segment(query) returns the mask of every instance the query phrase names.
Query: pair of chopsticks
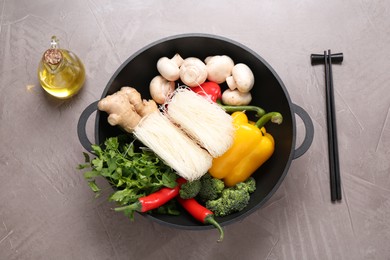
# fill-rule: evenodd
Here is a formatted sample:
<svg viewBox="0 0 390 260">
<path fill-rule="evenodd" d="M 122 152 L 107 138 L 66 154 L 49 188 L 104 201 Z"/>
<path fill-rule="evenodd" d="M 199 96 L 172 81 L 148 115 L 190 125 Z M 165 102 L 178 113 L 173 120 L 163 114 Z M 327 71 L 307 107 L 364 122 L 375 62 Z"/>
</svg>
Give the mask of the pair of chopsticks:
<svg viewBox="0 0 390 260">
<path fill-rule="evenodd" d="M 328 143 L 329 163 L 330 176 L 330 180 L 331 202 L 340 201 L 342 197 L 341 190 L 341 182 L 340 175 L 339 158 L 338 147 L 337 132 L 336 119 L 335 108 L 333 79 L 332 68 L 332 63 L 341 63 L 343 60 L 343 53 L 331 54 L 330 50 L 327 51 L 324 51 L 324 55 L 314 54 L 311 55 L 311 59 L 312 65 L 319 64 L 325 64 L 326 105 L 327 117 Z"/>
</svg>

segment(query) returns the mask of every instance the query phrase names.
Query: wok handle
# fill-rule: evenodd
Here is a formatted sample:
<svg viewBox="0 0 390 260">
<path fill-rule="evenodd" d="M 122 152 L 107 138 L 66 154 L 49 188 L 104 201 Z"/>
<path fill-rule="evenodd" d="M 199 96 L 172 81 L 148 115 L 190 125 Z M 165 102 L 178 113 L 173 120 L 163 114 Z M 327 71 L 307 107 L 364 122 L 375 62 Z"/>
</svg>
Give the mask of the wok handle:
<svg viewBox="0 0 390 260">
<path fill-rule="evenodd" d="M 306 111 L 301 107 L 295 104 L 292 104 L 293 109 L 294 113 L 298 115 L 302 120 L 304 124 L 305 128 L 305 137 L 302 143 L 299 147 L 295 149 L 293 157 L 293 159 L 296 159 L 303 155 L 310 147 L 312 143 L 314 136 L 314 128 L 313 123 L 310 117 Z"/>
<path fill-rule="evenodd" d="M 92 153 L 92 144 L 88 138 L 87 136 L 86 129 L 86 125 L 89 118 L 92 114 L 93 112 L 97 111 L 98 107 L 97 105 L 99 101 L 95 101 L 85 108 L 85 110 L 81 113 L 77 126 L 77 132 L 79 140 L 84 149 L 91 153 Z"/>
</svg>

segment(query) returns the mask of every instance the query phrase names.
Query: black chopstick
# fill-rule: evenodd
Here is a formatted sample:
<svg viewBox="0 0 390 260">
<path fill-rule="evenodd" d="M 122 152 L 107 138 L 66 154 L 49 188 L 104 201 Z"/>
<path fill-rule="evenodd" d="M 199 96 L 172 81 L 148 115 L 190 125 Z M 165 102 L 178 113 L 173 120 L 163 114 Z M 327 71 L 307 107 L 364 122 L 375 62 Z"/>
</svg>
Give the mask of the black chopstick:
<svg viewBox="0 0 390 260">
<path fill-rule="evenodd" d="M 332 69 L 332 64 L 336 63 L 338 64 L 342 63 L 343 59 L 343 53 L 339 53 L 331 54 L 330 50 L 324 52 L 324 54 L 311 54 L 311 64 L 314 65 L 321 64 L 325 64 L 325 74 L 326 96 L 326 108 L 327 120 L 328 140 L 329 162 L 330 182 L 331 198 L 332 202 L 336 201 L 336 200 L 340 201 L 342 197 L 341 193 L 341 182 L 339 162 L 338 143 L 337 137 L 336 116 L 335 110 L 334 91 Z"/>
<path fill-rule="evenodd" d="M 341 185 L 339 163 L 338 143 L 337 134 L 336 118 L 334 96 L 333 82 L 332 67 L 332 57 L 331 52 L 329 49 L 328 52 L 324 51 L 325 67 L 326 98 L 327 117 L 328 139 L 329 161 L 331 193 L 331 201 L 341 200 Z"/>
</svg>

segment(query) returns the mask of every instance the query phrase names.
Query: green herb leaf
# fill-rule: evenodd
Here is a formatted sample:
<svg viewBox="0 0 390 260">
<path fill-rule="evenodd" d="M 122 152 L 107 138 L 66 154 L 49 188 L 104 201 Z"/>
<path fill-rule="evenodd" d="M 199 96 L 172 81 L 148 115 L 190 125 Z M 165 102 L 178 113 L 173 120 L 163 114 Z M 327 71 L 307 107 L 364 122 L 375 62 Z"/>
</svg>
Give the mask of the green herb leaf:
<svg viewBox="0 0 390 260">
<path fill-rule="evenodd" d="M 113 150 L 117 150 L 119 146 L 118 138 L 117 137 L 114 137 L 107 139 L 105 143 L 107 149 L 113 151 Z"/>
<path fill-rule="evenodd" d="M 91 188 L 93 192 L 97 193 L 101 191 L 100 189 L 95 182 L 95 180 L 91 181 L 88 181 L 88 184 L 90 188 Z"/>
<path fill-rule="evenodd" d="M 102 150 L 100 146 L 96 145 L 92 145 L 91 148 L 92 146 L 92 150 L 99 158 L 102 153 Z"/>
<path fill-rule="evenodd" d="M 162 181 L 163 185 L 167 187 L 172 188 L 176 186 L 176 182 L 177 176 L 175 173 L 171 172 L 167 172 L 167 173 L 162 175 Z"/>
<path fill-rule="evenodd" d="M 165 186 L 171 188 L 176 187 L 177 174 L 159 158 L 148 148 L 142 147 L 136 147 L 136 141 L 128 135 L 120 135 L 122 136 L 108 138 L 102 146 L 92 145 L 92 150 L 97 156 L 91 160 L 87 154 L 84 154 L 85 164 L 80 164 L 78 168 L 81 169 L 91 168 L 84 173 L 84 178 L 88 180 L 88 184 L 93 191 L 98 195 L 101 191 L 95 182 L 95 178 L 105 178 L 114 188 L 108 199 L 116 202 L 120 205 L 126 205 L 136 202 L 140 197 L 148 195 L 155 192 Z M 167 209 L 162 209 L 168 214 L 175 214 L 175 208 Z M 132 219 L 134 216 L 134 211 L 124 212 Z"/>
<path fill-rule="evenodd" d="M 115 201 L 122 205 L 135 202 L 138 198 L 144 195 L 145 194 L 137 194 L 137 190 L 133 189 L 127 189 L 127 188 L 123 190 L 119 190 L 112 194 L 109 198 L 110 201 Z"/>
<path fill-rule="evenodd" d="M 154 210 L 153 209 L 153 213 L 161 214 L 176 215 L 180 215 L 180 211 L 179 211 L 175 200 L 173 200 Z"/>
<path fill-rule="evenodd" d="M 77 167 L 77 169 L 81 170 L 87 168 L 91 167 L 90 166 L 90 164 L 79 164 Z"/>
<path fill-rule="evenodd" d="M 100 158 L 96 158 L 92 160 L 92 164 L 93 168 L 95 168 L 96 171 L 102 171 L 103 167 L 103 160 L 99 159 Z"/>
<path fill-rule="evenodd" d="M 93 171 L 88 171 L 84 173 L 84 178 L 87 179 L 91 179 L 96 177 L 100 175 L 101 174 L 97 171 L 91 170 Z"/>
</svg>

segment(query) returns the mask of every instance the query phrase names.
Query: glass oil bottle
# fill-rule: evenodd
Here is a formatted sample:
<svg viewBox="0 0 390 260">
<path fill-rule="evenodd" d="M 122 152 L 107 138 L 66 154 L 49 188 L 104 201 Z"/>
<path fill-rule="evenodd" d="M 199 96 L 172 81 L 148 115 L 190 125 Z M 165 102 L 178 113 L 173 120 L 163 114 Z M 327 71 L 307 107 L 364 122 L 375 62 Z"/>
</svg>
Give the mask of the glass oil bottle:
<svg viewBox="0 0 390 260">
<path fill-rule="evenodd" d="M 80 59 L 71 51 L 59 48 L 56 36 L 52 36 L 51 41 L 51 47 L 45 51 L 39 64 L 38 71 L 38 75 L 40 83 L 44 90 L 53 96 L 62 99 L 66 99 L 71 97 L 78 93 L 85 81 L 85 69 Z"/>
</svg>

